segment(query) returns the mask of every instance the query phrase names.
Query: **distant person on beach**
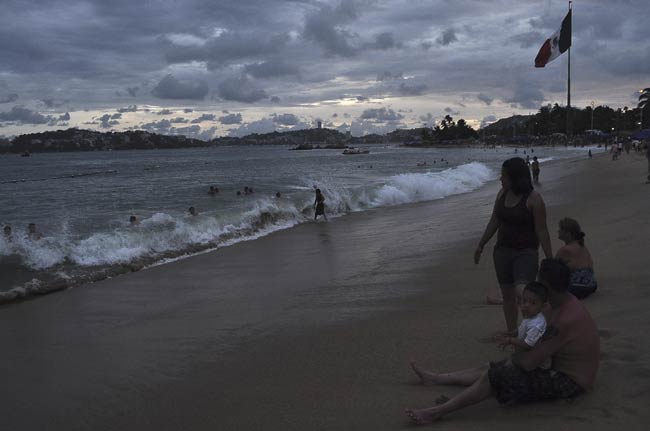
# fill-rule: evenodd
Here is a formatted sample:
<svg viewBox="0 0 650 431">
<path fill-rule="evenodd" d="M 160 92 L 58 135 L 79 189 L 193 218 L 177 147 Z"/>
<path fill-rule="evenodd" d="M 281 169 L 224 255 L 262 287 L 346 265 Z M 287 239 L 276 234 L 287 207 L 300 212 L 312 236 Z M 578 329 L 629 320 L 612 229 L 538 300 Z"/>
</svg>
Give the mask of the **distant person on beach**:
<svg viewBox="0 0 650 431">
<path fill-rule="evenodd" d="M 560 259 L 565 262 L 571 271 L 569 290 L 573 295 L 580 299 L 584 298 L 591 294 L 597 290 L 597 282 L 595 277 L 593 261 L 589 251 L 585 245 L 584 240 L 585 234 L 576 220 L 569 218 L 565 218 L 559 221 L 558 238 L 566 244 L 556 252 L 556 258 Z"/>
<path fill-rule="evenodd" d="M 536 156 L 533 156 L 533 161 L 531 165 L 531 169 L 534 183 L 539 185 L 539 181 L 540 167 L 539 162 Z"/>
<path fill-rule="evenodd" d="M 139 225 L 140 222 L 139 221 L 135 215 L 131 215 L 129 219 L 130 225 L 135 226 L 135 225 Z"/>
<path fill-rule="evenodd" d="M 29 223 L 28 226 L 28 238 L 32 240 L 38 240 L 40 239 L 44 236 L 38 231 L 35 223 Z"/>
<path fill-rule="evenodd" d="M 588 150 L 588 157 L 591 158 L 592 158 L 592 154 L 591 150 L 592 149 Z"/>
<path fill-rule="evenodd" d="M 507 160 L 502 164 L 501 179 L 502 188 L 497 195 L 492 214 L 474 254 L 474 262 L 478 264 L 484 247 L 497 232 L 497 240 L 493 253 L 494 265 L 503 300 L 503 309 L 508 332 L 514 332 L 517 328 L 518 315 L 517 300 L 524 286 L 536 278 L 538 263 L 538 250 L 540 243 L 546 258 L 552 258 L 552 251 L 550 237 L 547 229 L 545 204 L 540 194 L 533 189 L 530 172 L 523 158 L 516 157 Z M 499 303 L 495 298 L 487 297 L 489 303 Z"/>
<path fill-rule="evenodd" d="M 281 197 L 281 193 L 280 192 L 276 192 L 276 198 L 280 198 Z"/>
<path fill-rule="evenodd" d="M 12 231 L 11 226 L 7 225 L 5 225 L 3 229 L 4 236 L 6 241 L 9 242 L 13 241 L 12 240 Z"/>
<path fill-rule="evenodd" d="M 499 403 L 508 405 L 527 402 L 571 398 L 576 397 L 592 387 L 599 367 L 600 345 L 598 329 L 593 319 L 583 304 L 567 291 L 570 271 L 565 264 L 557 259 L 545 259 L 540 264 L 539 281 L 547 287 L 551 309 L 551 317 L 546 331 L 540 342 L 529 351 L 515 352 L 510 358 L 484 366 L 447 373 L 434 372 L 420 367 L 416 362 L 411 362 L 411 367 L 424 385 L 458 385 L 468 387 L 457 395 L 435 406 L 419 410 L 406 409 L 405 413 L 415 425 L 429 424 L 450 413 L 480 402 L 494 396 Z M 552 369 L 544 369 L 539 366 L 550 359 L 552 364 Z"/>
<path fill-rule="evenodd" d="M 327 217 L 325 213 L 325 205 L 324 203 L 325 199 L 320 189 L 317 188 L 315 191 L 315 200 L 313 206 L 315 210 L 315 215 L 314 220 L 317 220 L 318 216 L 322 215 L 327 222 Z"/>
<path fill-rule="evenodd" d="M 197 216 L 198 214 L 198 213 L 195 208 L 196 207 L 191 206 L 188 210 L 189 214 L 193 216 Z"/>
<path fill-rule="evenodd" d="M 237 191 L 236 194 L 237 196 L 241 196 L 242 195 L 241 191 Z"/>
</svg>

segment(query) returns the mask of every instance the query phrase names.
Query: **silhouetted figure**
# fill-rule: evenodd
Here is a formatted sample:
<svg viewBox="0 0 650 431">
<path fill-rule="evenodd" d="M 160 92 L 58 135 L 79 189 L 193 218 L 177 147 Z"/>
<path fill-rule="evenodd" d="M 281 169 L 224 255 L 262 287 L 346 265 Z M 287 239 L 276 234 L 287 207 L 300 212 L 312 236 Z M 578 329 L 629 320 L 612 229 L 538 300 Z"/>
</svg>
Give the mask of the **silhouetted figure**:
<svg viewBox="0 0 650 431">
<path fill-rule="evenodd" d="M 35 223 L 29 223 L 28 226 L 28 235 L 29 239 L 36 240 L 38 240 L 42 238 L 42 234 L 37 230 L 36 225 Z"/>
<path fill-rule="evenodd" d="M 315 210 L 315 215 L 314 220 L 317 220 L 318 216 L 322 215 L 325 219 L 327 222 L 327 218 L 324 210 L 325 206 L 324 203 L 325 199 L 320 189 L 316 189 L 315 192 L 315 200 L 313 206 Z"/>
</svg>

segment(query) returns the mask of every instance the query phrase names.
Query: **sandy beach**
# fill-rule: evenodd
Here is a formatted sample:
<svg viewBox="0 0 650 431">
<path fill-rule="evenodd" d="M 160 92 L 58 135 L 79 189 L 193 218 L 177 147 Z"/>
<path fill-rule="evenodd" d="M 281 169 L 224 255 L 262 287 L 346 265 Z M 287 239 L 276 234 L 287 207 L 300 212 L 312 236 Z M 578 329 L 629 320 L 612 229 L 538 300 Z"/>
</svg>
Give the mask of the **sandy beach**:
<svg viewBox="0 0 650 431">
<path fill-rule="evenodd" d="M 486 290 L 496 284 L 490 252 L 475 266 L 471 255 L 489 216 L 499 185 L 494 181 L 477 191 L 431 202 L 357 213 L 326 223 L 312 223 L 194 257 L 0 308 L 1 368 L 5 376 L 0 403 L 3 430 L 396 430 L 410 428 L 402 409 L 430 406 L 438 395 L 457 393 L 458 387 L 419 387 L 407 363 L 411 358 L 440 371 L 478 365 L 505 356 L 490 339 L 504 325 L 501 307 L 484 305 Z M 645 341 L 645 329 L 650 327 L 650 266 L 648 260 L 650 185 L 644 184 L 648 164 L 640 152 L 613 161 L 605 155 L 542 165 L 540 191 L 545 199 L 554 252 L 558 247 L 557 222 L 567 215 L 579 220 L 595 262 L 599 291 L 584 301 L 601 329 L 601 368 L 594 390 L 573 401 L 502 407 L 492 399 L 447 417 L 433 426 L 440 429 L 485 430 L 553 429 L 558 430 L 645 429 L 650 420 L 650 346 Z"/>
</svg>

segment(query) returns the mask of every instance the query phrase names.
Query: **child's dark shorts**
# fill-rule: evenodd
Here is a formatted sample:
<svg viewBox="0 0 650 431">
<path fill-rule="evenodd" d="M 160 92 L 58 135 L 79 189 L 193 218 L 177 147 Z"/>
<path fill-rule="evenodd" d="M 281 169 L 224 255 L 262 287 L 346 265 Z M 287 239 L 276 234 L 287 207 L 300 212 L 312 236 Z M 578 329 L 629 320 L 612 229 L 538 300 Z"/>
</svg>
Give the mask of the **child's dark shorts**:
<svg viewBox="0 0 650 431">
<path fill-rule="evenodd" d="M 517 366 L 503 361 L 489 364 L 488 375 L 493 394 L 499 403 L 506 404 L 558 399 L 574 397 L 584 392 L 583 388 L 565 374 L 555 370 L 546 370 L 538 368 L 531 371 L 526 371 Z"/>
</svg>

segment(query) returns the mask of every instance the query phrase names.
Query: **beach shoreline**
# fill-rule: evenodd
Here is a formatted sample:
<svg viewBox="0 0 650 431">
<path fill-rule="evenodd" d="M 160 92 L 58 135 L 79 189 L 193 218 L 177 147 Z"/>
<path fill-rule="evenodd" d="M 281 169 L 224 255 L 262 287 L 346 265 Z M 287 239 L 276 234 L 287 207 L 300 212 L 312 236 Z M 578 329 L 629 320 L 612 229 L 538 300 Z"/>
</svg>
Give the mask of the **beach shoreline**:
<svg viewBox="0 0 650 431">
<path fill-rule="evenodd" d="M 431 209 L 453 213 L 462 196 L 440 202 L 413 204 L 342 218 L 332 223 L 308 224 L 228 248 L 3 308 L 1 333 L 9 347 L 0 364 L 11 372 L 0 407 L 9 429 L 279 429 L 405 429 L 402 408 L 429 406 L 438 395 L 457 393 L 457 387 L 425 388 L 417 386 L 407 363 L 411 357 L 437 369 L 478 365 L 503 355 L 488 338 L 504 325 L 500 307 L 484 305 L 486 289 L 496 282 L 488 252 L 479 265 L 473 265 L 471 255 L 487 220 L 498 185 L 491 183 L 471 194 L 476 202 L 470 225 L 455 243 L 443 242 L 441 250 L 427 244 L 427 235 L 447 230 L 433 221 L 418 225 Z M 649 348 L 639 344 L 633 329 L 647 325 L 648 294 L 642 290 L 650 276 L 645 259 L 644 217 L 650 210 L 644 176 L 645 158 L 630 154 L 613 163 L 604 155 L 588 160 L 567 160 L 542 166 L 540 190 L 547 203 L 551 236 L 557 250 L 556 222 L 567 215 L 581 222 L 594 260 L 601 290 L 585 302 L 601 328 L 603 356 L 595 390 L 571 403 L 560 402 L 501 408 L 492 399 L 446 419 L 443 425 L 468 429 L 504 428 L 609 429 L 615 425 L 639 430 L 650 418 L 644 407 L 650 389 Z M 300 292 L 293 288 L 310 282 L 319 301 L 309 309 L 293 312 L 291 307 L 305 302 L 275 304 L 272 295 L 257 286 L 223 286 L 223 274 L 238 274 L 244 279 L 284 286 L 287 299 Z M 234 295 L 241 295 L 241 309 L 260 317 L 250 328 L 219 327 L 220 304 L 232 300 Z M 383 227 L 387 232 L 366 243 L 367 229 Z M 238 342 L 223 346 L 229 338 L 219 332 L 241 332 Z M 341 310 L 341 301 L 350 306 L 343 319 L 330 318 Z M 169 286 L 157 298 L 150 297 L 156 286 Z M 385 268 L 372 266 L 393 258 L 397 262 Z M 267 319 L 287 323 L 270 327 L 260 323 Z M 302 256 L 299 261 L 286 261 L 282 255 Z M 328 265 L 338 271 L 333 275 L 320 267 Z M 283 253 L 274 251 L 280 240 Z M 264 255 L 269 262 L 255 262 Z"/>
</svg>

